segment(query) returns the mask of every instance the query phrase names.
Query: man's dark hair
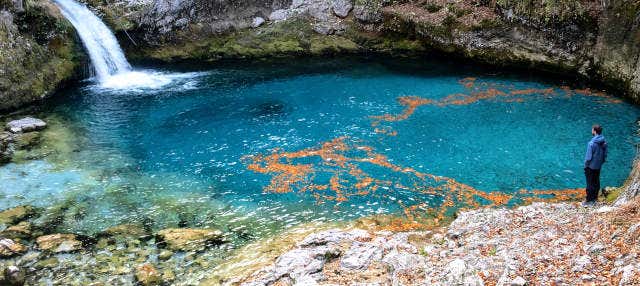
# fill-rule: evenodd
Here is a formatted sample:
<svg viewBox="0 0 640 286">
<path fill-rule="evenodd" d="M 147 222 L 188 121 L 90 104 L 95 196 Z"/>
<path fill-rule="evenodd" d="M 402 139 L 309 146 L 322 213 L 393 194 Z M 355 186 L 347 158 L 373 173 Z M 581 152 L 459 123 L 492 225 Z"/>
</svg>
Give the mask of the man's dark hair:
<svg viewBox="0 0 640 286">
<path fill-rule="evenodd" d="M 596 133 L 597 134 L 602 134 L 602 126 L 598 124 L 594 124 L 592 128 L 593 128 L 593 129 Z"/>
</svg>

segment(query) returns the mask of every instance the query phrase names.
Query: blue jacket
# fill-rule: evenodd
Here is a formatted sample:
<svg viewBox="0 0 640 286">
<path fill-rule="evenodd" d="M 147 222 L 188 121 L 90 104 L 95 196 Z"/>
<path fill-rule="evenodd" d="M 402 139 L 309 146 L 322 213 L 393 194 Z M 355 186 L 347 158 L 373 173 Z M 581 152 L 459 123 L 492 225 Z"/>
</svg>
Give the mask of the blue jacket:
<svg viewBox="0 0 640 286">
<path fill-rule="evenodd" d="M 586 152 L 585 159 L 585 168 L 587 167 L 594 170 L 598 170 L 601 169 L 602 164 L 605 163 L 607 155 L 607 144 L 603 135 L 596 135 L 589 141 Z"/>
</svg>

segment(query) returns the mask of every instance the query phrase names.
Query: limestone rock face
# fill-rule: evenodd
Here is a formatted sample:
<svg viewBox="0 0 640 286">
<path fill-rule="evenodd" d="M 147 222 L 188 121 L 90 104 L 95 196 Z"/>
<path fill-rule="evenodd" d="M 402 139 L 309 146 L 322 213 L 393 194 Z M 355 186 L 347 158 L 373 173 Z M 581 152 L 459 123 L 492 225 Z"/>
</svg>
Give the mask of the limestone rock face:
<svg viewBox="0 0 640 286">
<path fill-rule="evenodd" d="M 352 0 L 333 0 L 331 3 L 331 7 L 334 14 L 340 18 L 344 18 L 348 16 L 349 12 L 353 9 L 353 5 L 351 1 Z"/>
<path fill-rule="evenodd" d="M 179 251 L 192 251 L 203 250 L 208 244 L 222 241 L 223 235 L 221 231 L 213 229 L 201 229 L 179 228 L 163 229 L 157 233 L 158 238 L 165 244 L 168 249 Z"/>
<path fill-rule="evenodd" d="M 36 238 L 36 242 L 39 249 L 55 253 L 66 252 L 70 252 L 78 250 L 82 248 L 82 242 L 78 241 L 76 236 L 72 234 L 51 234 L 42 236 Z"/>
<path fill-rule="evenodd" d="M 44 129 L 47 125 L 45 121 L 35 118 L 30 117 L 26 117 L 21 119 L 15 120 L 8 122 L 6 128 L 13 133 L 23 133 L 40 130 Z"/>
<path fill-rule="evenodd" d="M 353 8 L 355 18 L 362 22 L 367 23 L 380 23 L 383 19 L 383 15 L 382 10 L 385 0 L 356 0 L 355 5 Z"/>
</svg>

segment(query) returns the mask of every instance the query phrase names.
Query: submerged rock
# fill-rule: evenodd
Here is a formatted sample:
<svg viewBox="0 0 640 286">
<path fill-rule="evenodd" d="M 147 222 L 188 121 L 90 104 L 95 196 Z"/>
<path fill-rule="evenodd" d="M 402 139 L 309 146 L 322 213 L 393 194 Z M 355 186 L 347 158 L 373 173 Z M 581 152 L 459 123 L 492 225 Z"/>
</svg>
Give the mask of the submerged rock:
<svg viewBox="0 0 640 286">
<path fill-rule="evenodd" d="M 55 253 L 64 252 L 70 252 L 78 250 L 82 248 L 82 242 L 78 241 L 76 235 L 72 234 L 49 234 L 51 235 L 46 235 L 36 238 L 36 242 L 39 249 Z"/>
<path fill-rule="evenodd" d="M 23 206 L 19 206 L 4 210 L 4 211 L 0 212 L 0 224 L 11 225 L 9 224 L 14 224 L 27 219 L 36 215 L 38 213 L 34 207 L 26 205 L 21 205 Z"/>
<path fill-rule="evenodd" d="M 16 149 L 29 149 L 39 144 L 40 140 L 41 137 L 39 132 L 27 132 L 29 133 L 20 134 L 16 136 L 14 142 L 15 140 Z"/>
<path fill-rule="evenodd" d="M 145 286 L 152 285 L 158 285 L 162 284 L 162 276 L 160 272 L 152 265 L 147 263 L 137 267 L 135 275 L 136 279 L 140 284 Z"/>
<path fill-rule="evenodd" d="M 147 232 L 142 226 L 134 224 L 119 224 L 121 225 L 116 225 L 108 228 L 104 230 L 101 234 L 102 236 L 115 237 L 128 237 L 139 238 L 147 236 L 148 234 Z"/>
<path fill-rule="evenodd" d="M 44 129 L 47 125 L 45 121 L 35 118 L 30 117 L 26 117 L 21 119 L 8 122 L 6 126 L 7 130 L 13 133 L 23 133 L 40 130 Z"/>
<path fill-rule="evenodd" d="M 10 226 L 0 233 L 0 236 L 13 239 L 18 238 L 23 239 L 27 239 L 31 237 L 32 233 L 32 228 L 33 228 L 31 223 L 26 221 L 22 221 L 16 225 Z"/>
<path fill-rule="evenodd" d="M 9 257 L 20 254 L 21 254 L 27 251 L 27 247 L 11 239 L 5 238 L 1 238 L 0 241 L 0 257 Z"/>
<path fill-rule="evenodd" d="M 168 249 L 179 251 L 193 251 L 202 250 L 209 244 L 222 241 L 223 234 L 221 231 L 214 229 L 202 229 L 180 228 L 173 228 L 171 229 L 166 229 L 162 230 L 157 233 L 158 238 L 165 244 Z"/>
</svg>

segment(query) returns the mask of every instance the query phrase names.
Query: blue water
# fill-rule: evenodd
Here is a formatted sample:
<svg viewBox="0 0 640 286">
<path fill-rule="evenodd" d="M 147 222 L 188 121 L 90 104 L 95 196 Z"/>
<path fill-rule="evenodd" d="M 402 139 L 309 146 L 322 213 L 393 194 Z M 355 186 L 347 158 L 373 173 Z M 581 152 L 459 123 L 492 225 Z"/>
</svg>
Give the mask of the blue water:
<svg viewBox="0 0 640 286">
<path fill-rule="evenodd" d="M 420 191 L 442 183 L 418 177 L 416 173 L 447 177 L 483 192 L 522 194 L 528 190 L 571 189 L 583 187 L 582 160 L 593 122 L 602 124 L 610 147 L 609 159 L 602 172 L 603 186 L 620 186 L 628 175 L 635 152 L 637 120 L 640 109 L 612 97 L 563 90 L 563 81 L 479 69 L 446 62 L 420 63 L 409 61 L 341 60 L 337 61 L 313 61 L 295 64 L 275 63 L 235 64 L 183 74 L 168 85 L 158 89 L 114 90 L 102 89 L 87 82 L 58 93 L 41 114 L 58 119 L 59 124 L 72 126 L 78 136 L 76 149 L 59 162 L 12 164 L 0 168 L 2 206 L 29 203 L 49 208 L 54 205 L 67 204 L 72 214 L 59 227 L 68 230 L 91 233 L 117 223 L 138 222 L 156 229 L 171 226 L 214 226 L 242 237 L 258 237 L 305 222 L 343 220 L 375 214 L 403 214 L 403 208 L 418 205 L 437 209 L 446 195 Z M 290 193 L 272 193 L 269 188 L 271 181 L 278 173 L 260 173 L 248 168 L 255 156 L 298 151 L 316 147 L 340 137 L 350 150 L 338 152 L 350 158 L 346 167 L 314 156 L 290 159 L 292 165 L 309 164 L 315 172 L 291 186 Z M 532 92 L 519 96 L 494 96 L 466 104 L 420 105 L 403 121 L 379 121 L 373 116 L 402 114 L 407 109 L 396 100 L 404 95 L 439 101 L 452 94 L 471 95 L 491 88 L 508 94 L 512 91 L 553 88 L 553 94 Z M 366 194 L 358 194 L 354 186 L 359 179 L 349 174 L 350 168 L 358 168 L 378 186 Z M 400 171 L 366 162 L 367 153 L 364 147 L 372 148 L 370 153 L 385 155 L 388 163 L 415 171 Z M 328 185 L 332 177 L 337 178 L 348 197 L 340 201 L 331 189 L 304 189 L 309 184 Z M 21 168 L 28 173 L 31 168 L 47 175 L 18 176 Z M 459 81 L 467 77 L 476 78 L 472 86 L 466 86 Z M 49 191 L 32 193 L 16 185 Z M 523 203 L 515 197 L 509 204 Z M 185 72 L 176 69 L 165 72 Z"/>
</svg>

